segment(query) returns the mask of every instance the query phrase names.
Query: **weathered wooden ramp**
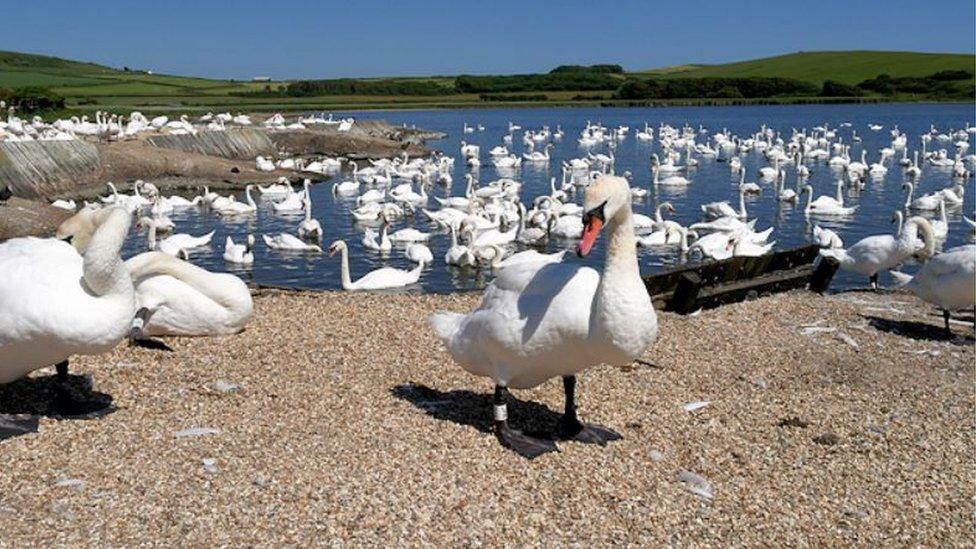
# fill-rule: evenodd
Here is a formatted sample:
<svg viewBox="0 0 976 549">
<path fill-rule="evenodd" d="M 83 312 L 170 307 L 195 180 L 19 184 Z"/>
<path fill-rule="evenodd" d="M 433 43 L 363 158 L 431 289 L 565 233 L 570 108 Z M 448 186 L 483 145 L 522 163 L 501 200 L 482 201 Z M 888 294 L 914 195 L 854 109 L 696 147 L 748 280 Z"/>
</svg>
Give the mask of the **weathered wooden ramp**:
<svg viewBox="0 0 976 549">
<path fill-rule="evenodd" d="M 72 141 L 46 141 L 0 142 L 0 190 L 8 190 L 14 195 L 26 197 L 54 196 L 72 188 L 71 181 L 87 177 L 101 169 L 98 149 L 93 144 L 79 140 Z"/>
<path fill-rule="evenodd" d="M 265 131 L 251 128 L 232 128 L 224 131 L 203 131 L 193 135 L 154 135 L 145 140 L 150 144 L 157 147 L 220 157 L 235 160 L 252 160 L 258 156 L 266 156 L 273 155 L 276 151 L 276 147 Z"/>
<path fill-rule="evenodd" d="M 757 257 L 736 257 L 719 261 L 712 260 L 697 264 L 677 267 L 643 279 L 656 309 L 687 314 L 702 308 L 710 308 L 751 298 L 794 289 L 807 287 L 813 291 L 824 292 L 837 269 L 836 262 L 824 259 L 815 264 L 820 251 L 816 244 Z"/>
</svg>

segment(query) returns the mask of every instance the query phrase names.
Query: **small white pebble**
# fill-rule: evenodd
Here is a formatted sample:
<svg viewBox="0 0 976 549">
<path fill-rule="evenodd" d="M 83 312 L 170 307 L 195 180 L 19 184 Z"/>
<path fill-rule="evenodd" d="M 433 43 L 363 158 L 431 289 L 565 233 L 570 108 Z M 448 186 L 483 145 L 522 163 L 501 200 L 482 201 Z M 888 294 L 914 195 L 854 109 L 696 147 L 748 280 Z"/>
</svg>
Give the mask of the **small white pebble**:
<svg viewBox="0 0 976 549">
<path fill-rule="evenodd" d="M 236 383 L 223 380 L 217 380 L 213 385 L 214 389 L 220 392 L 225 393 L 230 393 L 237 392 L 241 390 L 241 385 Z"/>
<path fill-rule="evenodd" d="M 85 485 L 85 481 L 77 478 L 64 478 L 56 481 L 56 486 L 61 487 L 70 487 L 79 488 Z"/>
<path fill-rule="evenodd" d="M 685 404 L 683 407 L 684 410 L 690 412 L 695 411 L 710 405 L 710 401 L 695 401 Z"/>
<path fill-rule="evenodd" d="M 202 462 L 204 470 L 209 473 L 218 473 L 218 468 L 216 463 L 216 459 L 212 458 L 203 458 Z"/>
<path fill-rule="evenodd" d="M 659 462 L 663 461 L 664 457 L 664 456 L 660 451 L 654 450 L 650 450 L 649 455 L 650 459 L 655 462 Z"/>
<path fill-rule="evenodd" d="M 688 490 L 703 499 L 710 501 L 714 498 L 712 488 L 708 480 L 704 477 L 698 474 L 683 469 L 678 475 L 678 480 L 683 483 Z"/>
<path fill-rule="evenodd" d="M 221 431 L 219 429 L 208 427 L 193 427 L 176 432 L 177 437 L 199 436 L 206 435 L 213 435 L 220 434 Z"/>
</svg>

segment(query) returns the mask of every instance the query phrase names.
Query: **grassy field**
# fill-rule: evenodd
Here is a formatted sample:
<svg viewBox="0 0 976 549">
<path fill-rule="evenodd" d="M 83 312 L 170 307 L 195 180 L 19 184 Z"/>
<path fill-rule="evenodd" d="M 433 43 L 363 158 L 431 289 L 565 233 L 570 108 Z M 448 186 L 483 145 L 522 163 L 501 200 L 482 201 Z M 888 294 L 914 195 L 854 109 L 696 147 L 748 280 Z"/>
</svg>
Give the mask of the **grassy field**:
<svg viewBox="0 0 976 549">
<path fill-rule="evenodd" d="M 38 55 L 0 51 L 0 87 L 43 86 L 65 97 L 69 109 L 92 111 L 96 109 L 127 111 L 137 109 L 149 112 L 161 112 L 223 110 L 243 111 L 314 110 L 522 106 L 543 105 L 630 105 L 635 103 L 613 99 L 613 91 L 547 91 L 536 94 L 546 97 L 541 102 L 514 98 L 520 94 L 491 94 L 495 97 L 514 96 L 511 101 L 485 101 L 477 94 L 457 94 L 433 96 L 389 95 L 328 95 L 309 97 L 247 97 L 238 94 L 282 86 L 283 82 L 259 83 L 154 74 L 134 70 L 126 71 L 95 64 Z M 653 78 L 778 76 L 807 81 L 819 85 L 827 78 L 851 84 L 885 73 L 895 76 L 924 76 L 940 70 L 952 69 L 974 71 L 976 56 L 964 54 L 929 54 L 923 53 L 850 51 L 800 53 L 720 65 L 687 64 L 619 75 L 621 82 L 626 77 Z M 724 104 L 711 100 L 655 101 L 647 104 Z M 449 86 L 454 86 L 454 76 L 415 77 Z M 816 97 L 802 98 L 777 98 L 776 102 L 817 101 Z M 910 96 L 894 100 L 913 100 Z"/>
<path fill-rule="evenodd" d="M 664 78 L 699 77 L 786 77 L 810 82 L 819 85 L 828 79 L 848 84 L 855 84 L 883 73 L 896 77 L 912 76 L 921 77 L 943 70 L 964 70 L 972 72 L 976 63 L 976 56 L 965 54 L 859 51 L 801 52 L 760 59 L 717 65 L 687 65 L 640 71 L 642 75 Z"/>
</svg>

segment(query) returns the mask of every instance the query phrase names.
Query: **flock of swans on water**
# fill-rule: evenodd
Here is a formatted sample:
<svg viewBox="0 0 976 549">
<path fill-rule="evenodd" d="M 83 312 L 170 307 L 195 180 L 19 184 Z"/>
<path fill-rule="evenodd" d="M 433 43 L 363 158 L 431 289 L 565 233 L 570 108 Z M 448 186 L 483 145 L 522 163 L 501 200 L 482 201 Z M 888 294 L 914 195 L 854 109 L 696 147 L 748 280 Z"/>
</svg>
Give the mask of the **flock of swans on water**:
<svg viewBox="0 0 976 549">
<path fill-rule="evenodd" d="M 658 140 L 664 154 L 651 156 L 652 186 L 691 186 L 689 169 L 705 158 L 725 160 L 738 181 L 738 203 L 718 202 L 701 205 L 701 221 L 685 226 L 663 216 L 674 209 L 667 201 L 658 205 L 654 218 L 633 212 L 631 204 L 650 191 L 632 183 L 633 174 L 615 175 L 614 149 L 630 130 L 587 123 L 577 140 L 584 147 L 608 143 L 608 154 L 588 154 L 562 163 L 561 179 L 551 178 L 548 192 L 523 203 L 518 168 L 524 163 L 548 163 L 551 143 L 564 138 L 560 127 L 521 132 L 528 151 L 520 156 L 510 152 L 519 127 L 511 123 L 504 140 L 482 156 L 480 146 L 462 141 L 460 154 L 468 168 L 464 194 L 444 198 L 426 194 L 433 184 L 451 185 L 453 157 L 376 159 L 364 167 L 349 161 L 347 175 L 332 185 L 332 192 L 349 200 L 349 215 L 363 226 L 362 248 L 384 255 L 398 246 L 418 266 L 410 271 L 384 267 L 351 281 L 346 242 L 336 239 L 327 250 L 341 255 L 341 286 L 347 290 L 371 290 L 411 285 L 435 259 L 426 242 L 445 233 L 452 240 L 442 262 L 460 267 L 489 264 L 495 276 L 478 308 L 467 314 L 440 312 L 430 317 L 429 324 L 462 368 L 495 381 L 495 430 L 504 444 L 529 458 L 556 449 L 553 441 L 531 437 L 507 425 L 507 387 L 528 388 L 560 375 L 564 381 L 566 408 L 557 436 L 601 445 L 620 436 L 610 429 L 581 423 L 575 413 L 575 375 L 591 365 L 630 363 L 656 339 L 657 320 L 638 270 L 638 246 L 671 246 L 714 259 L 770 253 L 772 228 L 758 232 L 747 214 L 745 196 L 770 186 L 779 201 L 794 203 L 805 199 L 804 214 L 816 219 L 856 215 L 857 206 L 845 205 L 843 191 L 898 168 L 904 172 L 905 208 L 895 213 L 896 232 L 867 237 L 845 248 L 841 235 L 816 225 L 813 235 L 825 255 L 876 283 L 878 274 L 915 259 L 923 263 L 914 276 L 894 272 L 897 282 L 947 313 L 974 307 L 976 245 L 937 250 L 949 231 L 944 209 L 960 207 L 975 157 L 966 153 L 975 128 L 940 133 L 934 128 L 922 136 L 922 150 L 908 154 L 907 136 L 894 127 L 891 141 L 869 165 L 866 150 L 855 160 L 837 130 L 824 126 L 782 137 L 764 125 L 747 137 L 723 131 L 709 135 L 701 128 L 644 125 L 634 136 L 638 141 Z M 0 243 L 0 269 L 9 279 L 0 289 L 0 382 L 10 381 L 40 367 L 57 363 L 59 376 L 66 377 L 68 356 L 105 352 L 127 336 L 135 343 L 153 344 L 152 335 L 216 335 L 240 332 L 254 309 L 246 286 L 236 276 L 210 272 L 184 260 L 214 236 L 176 233 L 168 214 L 179 208 L 204 208 L 220 218 L 236 219 L 257 212 L 256 194 L 275 211 L 305 213 L 293 232 L 261 235 L 267 248 L 321 254 L 326 228 L 312 216 L 308 178 L 297 191 L 286 177 L 267 186 L 247 186 L 243 201 L 206 190 L 196 198 L 164 197 L 152 183 L 137 182 L 131 195 L 110 186 L 111 194 L 83 207 L 59 228 L 56 239 L 22 238 Z M 565 250 L 548 255 L 531 248 L 512 254 L 517 244 L 531 246 L 555 238 L 573 239 L 580 257 L 589 253 L 601 233 L 606 234 L 606 259 L 599 271 L 569 259 Z M 810 161 L 823 161 L 838 173 L 836 196 L 816 196 L 807 183 Z M 918 197 L 914 185 L 927 169 L 951 169 L 953 185 Z M 119 253 L 132 222 L 146 230 L 148 251 L 123 262 Z M 289 170 L 335 175 L 344 160 L 327 158 L 308 162 L 287 158 Z M 253 263 L 254 235 L 241 242 L 225 241 L 224 260 L 238 264 Z M 61 391 L 54 405 L 60 414 L 88 413 L 90 405 Z M 758 171 L 756 181 L 749 181 L 739 155 L 758 151 L 769 163 Z M 482 161 L 491 162 L 501 178 L 476 186 L 474 174 Z M 409 227 L 391 231 L 392 224 L 408 216 L 429 220 L 431 233 Z M 256 166 L 269 171 L 285 166 L 259 157 Z M 785 184 L 787 170 L 795 173 L 796 187 Z M 948 143 L 945 148 L 929 151 L 931 141 Z M 934 222 L 917 214 L 940 212 Z M 75 203 L 58 203 L 59 207 L 76 210 Z M 481 128 L 463 126 L 466 135 Z"/>
</svg>

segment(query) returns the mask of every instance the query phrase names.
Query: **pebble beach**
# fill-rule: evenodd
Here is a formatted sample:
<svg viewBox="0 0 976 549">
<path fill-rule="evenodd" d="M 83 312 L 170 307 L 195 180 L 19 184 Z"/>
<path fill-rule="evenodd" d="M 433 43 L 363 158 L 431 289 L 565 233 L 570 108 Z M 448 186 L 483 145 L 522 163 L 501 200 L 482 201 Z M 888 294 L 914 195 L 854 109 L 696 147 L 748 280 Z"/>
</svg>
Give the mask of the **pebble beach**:
<svg viewBox="0 0 976 549">
<path fill-rule="evenodd" d="M 617 430 L 624 438 L 605 447 L 560 441 L 560 451 L 529 461 L 502 447 L 490 431 L 491 381 L 473 377 L 456 366 L 425 324 L 435 309 L 469 310 L 481 295 L 299 293 L 262 290 L 255 297 L 255 315 L 243 334 L 222 338 L 168 338 L 170 353 L 121 346 L 110 354 L 72 360 L 71 374 L 91 374 L 94 390 L 111 396 L 118 411 L 96 420 L 40 420 L 38 432 L 0 441 L 3 470 L 0 480 L 0 544 L 62 546 L 279 544 L 489 546 L 637 545 L 971 545 L 976 524 L 974 450 L 974 345 L 972 324 L 953 324 L 956 340 L 943 338 L 941 314 L 908 294 L 851 292 L 827 296 L 793 292 L 684 316 L 659 312 L 660 337 L 639 361 L 628 367 L 597 366 L 580 376 L 579 417 Z M 562 409 L 562 384 L 553 379 L 535 390 L 512 391 L 518 402 L 509 406 L 512 425 L 527 431 L 551 431 Z M 48 368 L 2 388 L 3 414 L 40 412 L 54 371 Z"/>
</svg>

